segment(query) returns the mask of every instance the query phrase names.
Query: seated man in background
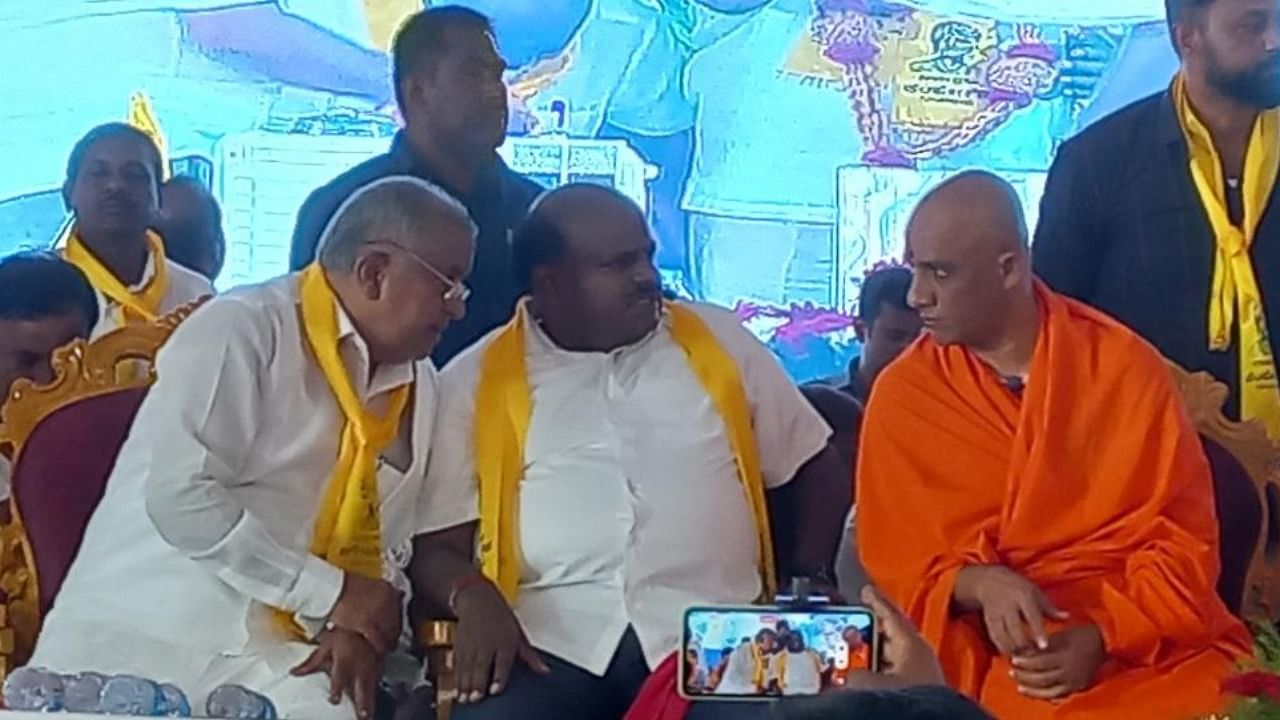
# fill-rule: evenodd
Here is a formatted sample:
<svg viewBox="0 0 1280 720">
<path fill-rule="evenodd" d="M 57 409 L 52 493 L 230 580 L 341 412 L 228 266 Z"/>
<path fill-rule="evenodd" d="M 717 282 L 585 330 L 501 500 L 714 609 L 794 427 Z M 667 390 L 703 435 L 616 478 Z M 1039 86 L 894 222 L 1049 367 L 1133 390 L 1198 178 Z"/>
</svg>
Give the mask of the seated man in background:
<svg viewBox="0 0 1280 720">
<path fill-rule="evenodd" d="M 918 313 L 908 305 L 907 296 L 912 274 L 908 268 L 889 264 L 877 264 L 864 278 L 860 292 L 856 333 L 862 347 L 858 356 L 850 363 L 847 376 L 834 384 L 866 406 L 875 378 L 920 335 L 921 323 Z"/>
<path fill-rule="evenodd" d="M 162 237 L 168 258 L 182 266 L 195 272 L 213 283 L 221 272 L 225 260 L 226 244 L 222 224 L 222 212 L 217 200 L 197 179 L 189 176 L 176 176 L 164 183 L 161 189 L 159 212 L 156 221 L 156 229 Z"/>
<path fill-rule="evenodd" d="M 914 270 L 910 297 L 929 333 L 880 376 L 865 419 L 858 473 L 858 544 L 863 564 L 878 586 L 903 607 L 938 651 L 950 683 L 1002 718 L 1067 718 L 1197 717 L 1220 709 L 1219 684 L 1250 650 L 1248 634 L 1215 593 L 1218 532 L 1208 463 L 1163 360 L 1147 343 L 1108 317 L 1050 291 L 1031 276 L 1026 228 L 1017 196 L 1007 182 L 986 173 L 968 172 L 950 179 L 924 198 L 907 227 L 907 253 Z"/>
<path fill-rule="evenodd" d="M 62 255 L 83 272 L 97 293 L 101 314 L 93 332 L 94 338 L 125 324 L 153 321 L 185 304 L 214 293 L 209 281 L 167 258 L 162 237 L 149 229 L 157 216 L 162 157 L 152 140 L 143 131 L 122 123 L 111 123 L 95 127 L 74 146 L 69 159 L 62 198 L 74 215 L 74 223 Z"/>
<path fill-rule="evenodd" d="M 850 364 L 846 377 L 807 385 L 801 390 L 833 428 L 833 445 L 848 464 L 850 478 L 856 468 L 862 417 L 876 377 L 920 335 L 921 327 L 920 315 L 906 302 L 912 274 L 906 267 L 882 263 L 874 266 L 864 279 L 860 291 L 856 331 L 863 348 Z M 855 506 L 847 516 L 845 537 L 837 555 L 835 569 L 840 592 L 847 597 L 853 597 L 868 581 L 865 571 L 860 565 L 854 540 L 856 524 L 856 497 Z M 854 401 L 844 403 L 827 388 L 831 385 L 838 386 L 840 393 Z"/>
<path fill-rule="evenodd" d="M 0 258 L 0 409 L 4 405 L 14 381 L 25 377 L 40 385 L 52 381 L 54 376 L 50 362 L 53 351 L 79 338 L 87 338 L 98 318 L 98 307 L 95 293 L 79 270 L 53 254 L 45 252 L 24 252 Z M 0 451 L 0 502 L 10 497 L 9 460 Z M 0 505 L 0 520 L 8 521 L 8 503 Z"/>
<path fill-rule="evenodd" d="M 767 497 L 770 490 L 794 484 L 799 515 L 775 531 L 791 534 L 792 555 L 778 560 L 782 577 L 806 575 L 829 588 L 831 567 L 848 503 L 849 484 L 827 442 L 830 431 L 771 355 L 729 312 L 706 306 L 663 301 L 652 259 L 655 246 L 641 209 L 611 188 L 572 184 L 543 195 L 514 238 L 520 281 L 533 289 L 512 321 L 459 356 L 441 374 L 441 409 L 428 483 L 478 495 L 477 506 L 456 518 L 457 528 L 418 539 L 413 563 L 415 588 L 454 610 L 460 705 L 453 710 L 457 720 L 500 718 L 615 720 L 623 715 L 653 668 L 677 649 L 681 614 L 690 604 L 771 601 L 776 580 Z M 690 717 L 748 717 L 759 709 L 703 702 Z M 484 574 L 476 572 L 476 507 L 479 512 L 479 551 Z"/>
<path fill-rule="evenodd" d="M 464 208 L 438 188 L 416 178 L 391 175 L 360 189 L 341 206 L 324 233 L 318 261 L 302 272 L 218 297 L 180 327 L 157 357 L 158 380 L 144 401 L 53 610 L 46 619 L 31 664 L 63 672 L 129 673 L 176 684 L 201 708 L 209 691 L 225 683 L 241 684 L 274 700 L 281 717 L 317 719 L 371 716 L 383 656 L 396 645 L 402 626 L 401 594 L 385 579 L 384 552 L 433 527 L 433 518 L 460 511 L 422 486 L 435 416 L 436 375 L 427 355 L 448 323 L 462 314 L 476 231 Z M 327 670 L 330 679 L 302 676 Z"/>
</svg>

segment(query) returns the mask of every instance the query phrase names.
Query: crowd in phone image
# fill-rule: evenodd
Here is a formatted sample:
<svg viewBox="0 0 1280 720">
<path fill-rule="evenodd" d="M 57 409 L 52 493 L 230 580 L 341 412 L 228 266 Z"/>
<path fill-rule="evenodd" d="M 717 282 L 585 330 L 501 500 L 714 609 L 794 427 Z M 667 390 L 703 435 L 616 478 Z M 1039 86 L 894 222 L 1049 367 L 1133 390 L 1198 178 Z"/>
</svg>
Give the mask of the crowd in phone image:
<svg viewBox="0 0 1280 720">
<path fill-rule="evenodd" d="M 734 696 L 753 695 L 813 695 L 830 688 L 843 686 L 845 678 L 851 671 L 871 669 L 872 661 L 869 623 L 860 617 L 843 617 L 801 614 L 768 615 L 740 612 L 712 614 L 706 624 L 688 628 L 684 678 L 686 693 L 691 696 L 706 695 Z"/>
</svg>

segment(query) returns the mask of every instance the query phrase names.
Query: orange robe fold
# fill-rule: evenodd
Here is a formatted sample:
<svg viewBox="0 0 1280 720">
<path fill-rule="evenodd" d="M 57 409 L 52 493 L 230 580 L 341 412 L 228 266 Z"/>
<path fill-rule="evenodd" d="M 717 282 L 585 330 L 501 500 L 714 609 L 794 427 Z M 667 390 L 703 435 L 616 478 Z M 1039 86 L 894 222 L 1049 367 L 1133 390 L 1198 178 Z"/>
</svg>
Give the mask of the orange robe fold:
<svg viewBox="0 0 1280 720">
<path fill-rule="evenodd" d="M 1001 718 L 1146 718 L 1179 720 L 1221 710 L 1220 683 L 1251 650 L 1249 634 L 1217 597 L 1218 531 L 1209 465 L 1165 365 L 1154 349 L 1116 321 L 1036 285 L 1042 323 L 1027 383 L 1020 398 L 979 358 L 959 346 L 941 347 L 925 336 L 877 379 L 864 422 L 857 478 L 857 545 L 869 576 L 909 613 L 939 654 L 951 684 Z M 1092 688 L 1057 704 L 1029 699 L 1017 693 L 1007 658 L 998 657 L 977 616 L 957 616 L 950 603 L 959 568 L 973 564 L 1002 564 L 1032 581 L 1072 617 L 1066 624 L 1092 622 L 1102 630 L 1109 657 Z"/>
</svg>

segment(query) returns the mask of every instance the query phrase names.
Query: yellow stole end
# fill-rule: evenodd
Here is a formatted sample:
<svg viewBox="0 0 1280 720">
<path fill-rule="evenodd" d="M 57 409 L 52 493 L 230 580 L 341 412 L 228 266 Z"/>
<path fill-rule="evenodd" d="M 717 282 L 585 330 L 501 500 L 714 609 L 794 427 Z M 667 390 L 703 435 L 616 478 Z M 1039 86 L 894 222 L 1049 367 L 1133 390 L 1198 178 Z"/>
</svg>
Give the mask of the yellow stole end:
<svg viewBox="0 0 1280 720">
<path fill-rule="evenodd" d="M 377 475 L 378 457 L 397 435 L 412 385 L 405 385 L 393 390 L 386 414 L 382 418 L 369 413 L 362 404 L 339 351 L 338 302 L 320 265 L 312 264 L 300 276 L 301 318 L 306 341 L 345 418 L 336 463 L 315 522 L 310 552 L 343 570 L 372 578 L 380 578 L 382 574 L 382 551 L 380 509 Z M 282 614 L 284 620 L 293 626 L 291 619 Z"/>
<path fill-rule="evenodd" d="M 1230 347 L 1233 328 L 1239 329 L 1241 412 L 1243 419 L 1260 419 L 1273 439 L 1280 439 L 1280 392 L 1262 299 L 1250 254 L 1255 235 L 1268 206 L 1280 167 L 1280 110 L 1267 110 L 1258 115 L 1246 153 L 1241 190 L 1244 208 L 1243 224 L 1239 228 L 1231 222 L 1226 200 L 1226 190 L 1221 160 L 1209 131 L 1195 114 L 1188 97 L 1183 76 L 1179 75 L 1174 82 L 1172 90 L 1176 111 L 1188 145 L 1191 175 L 1215 237 L 1216 249 L 1210 297 L 1208 338 L 1210 350 L 1225 351 Z"/>
<path fill-rule="evenodd" d="M 524 474 L 525 447 L 533 406 L 526 365 L 526 309 L 522 306 L 508 325 L 493 340 L 482 358 L 476 394 L 473 440 L 480 505 L 480 557 L 484 573 L 497 584 L 509 602 L 515 603 L 522 563 L 518 545 L 519 486 Z M 751 412 L 737 363 L 721 346 L 710 329 L 692 310 L 677 303 L 665 304 L 669 334 L 686 355 L 690 367 L 724 423 L 734 461 L 756 525 L 760 557 L 761 599 L 771 599 L 776 591 L 773 549 L 768 510 Z"/>
<path fill-rule="evenodd" d="M 82 241 L 77 230 L 73 228 L 64 251 L 64 258 L 83 272 L 91 285 L 100 293 L 118 305 L 117 323 L 122 326 L 128 324 L 153 322 L 160 317 L 163 300 L 168 290 L 169 282 L 163 241 L 155 232 L 147 231 L 146 238 L 153 270 L 152 276 L 142 289 L 136 293 L 132 291 L 103 264 Z"/>
</svg>

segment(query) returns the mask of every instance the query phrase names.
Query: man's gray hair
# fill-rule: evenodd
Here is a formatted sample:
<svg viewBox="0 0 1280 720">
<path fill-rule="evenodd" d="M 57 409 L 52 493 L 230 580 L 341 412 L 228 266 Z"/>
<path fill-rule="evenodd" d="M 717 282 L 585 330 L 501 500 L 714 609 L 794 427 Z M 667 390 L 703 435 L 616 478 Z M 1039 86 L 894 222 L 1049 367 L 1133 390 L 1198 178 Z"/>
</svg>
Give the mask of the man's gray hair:
<svg viewBox="0 0 1280 720">
<path fill-rule="evenodd" d="M 381 178 L 359 188 L 340 205 L 321 235 L 318 245 L 318 261 L 325 269 L 336 272 L 349 272 L 353 270 L 361 247 L 380 238 L 399 242 L 416 237 L 430 237 L 434 226 L 441 221 L 463 223 L 474 240 L 478 231 L 464 206 L 439 186 L 419 178 L 405 175 L 395 175 Z"/>
</svg>

